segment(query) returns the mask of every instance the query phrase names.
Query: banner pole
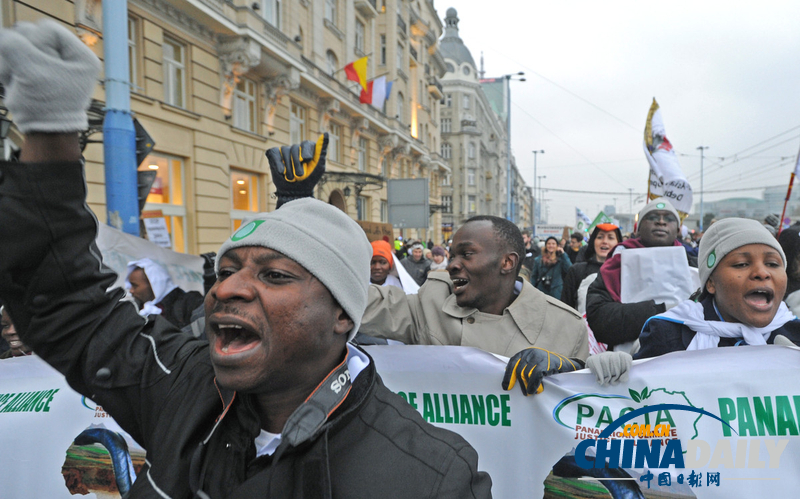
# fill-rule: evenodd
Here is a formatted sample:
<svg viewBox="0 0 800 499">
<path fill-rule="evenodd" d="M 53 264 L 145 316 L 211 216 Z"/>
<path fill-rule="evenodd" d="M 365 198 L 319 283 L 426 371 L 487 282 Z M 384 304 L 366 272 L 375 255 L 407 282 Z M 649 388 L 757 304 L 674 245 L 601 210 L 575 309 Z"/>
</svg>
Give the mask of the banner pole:
<svg viewBox="0 0 800 499">
<path fill-rule="evenodd" d="M 780 236 L 783 226 L 783 222 L 786 210 L 791 193 L 795 177 L 795 173 L 792 171 L 786 197 L 785 200 L 782 211 L 777 235 Z"/>
</svg>

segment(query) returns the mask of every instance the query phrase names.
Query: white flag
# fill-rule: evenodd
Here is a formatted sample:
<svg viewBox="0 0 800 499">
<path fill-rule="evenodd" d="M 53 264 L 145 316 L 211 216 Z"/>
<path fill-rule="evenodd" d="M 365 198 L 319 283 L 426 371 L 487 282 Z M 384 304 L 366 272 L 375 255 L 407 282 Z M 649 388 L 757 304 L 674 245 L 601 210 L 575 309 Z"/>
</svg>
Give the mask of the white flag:
<svg viewBox="0 0 800 499">
<path fill-rule="evenodd" d="M 580 209 L 576 206 L 576 216 L 575 231 L 585 235 L 592 222 L 592 220 Z"/>
<path fill-rule="evenodd" d="M 650 167 L 649 191 L 651 200 L 660 197 L 667 197 L 684 219 L 692 209 L 692 189 L 681 169 L 678 159 L 671 144 L 667 138 L 659 106 L 654 98 L 649 111 L 644 134 L 644 151 Z"/>
<path fill-rule="evenodd" d="M 383 107 L 387 92 L 386 91 L 386 76 L 381 76 L 373 80 L 372 93 L 372 100 L 371 104 L 378 109 L 381 110 Z"/>
</svg>

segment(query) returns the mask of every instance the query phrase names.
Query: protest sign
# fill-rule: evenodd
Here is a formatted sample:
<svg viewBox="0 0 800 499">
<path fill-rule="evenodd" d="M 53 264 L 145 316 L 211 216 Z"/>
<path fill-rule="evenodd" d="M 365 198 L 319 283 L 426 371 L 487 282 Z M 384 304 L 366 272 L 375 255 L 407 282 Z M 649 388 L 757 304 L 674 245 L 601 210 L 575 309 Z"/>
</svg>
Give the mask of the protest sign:
<svg viewBox="0 0 800 499">
<path fill-rule="evenodd" d="M 669 199 L 672 205 L 679 212 L 682 220 L 691 212 L 693 198 L 692 188 L 682 170 L 672 145 L 667 138 L 664 124 L 658 104 L 654 98 L 647 119 L 644 134 L 644 151 L 650 167 L 650 174 L 648 191 L 650 200 L 663 196 Z"/>
</svg>

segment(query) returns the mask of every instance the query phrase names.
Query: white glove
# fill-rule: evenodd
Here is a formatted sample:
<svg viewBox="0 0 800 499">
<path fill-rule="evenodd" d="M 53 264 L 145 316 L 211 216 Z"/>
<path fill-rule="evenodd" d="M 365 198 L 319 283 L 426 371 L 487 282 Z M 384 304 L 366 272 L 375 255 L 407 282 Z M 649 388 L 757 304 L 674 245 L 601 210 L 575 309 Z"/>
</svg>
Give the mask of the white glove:
<svg viewBox="0 0 800 499">
<path fill-rule="evenodd" d="M 33 131 L 44 132 L 72 132 L 86 129 L 88 124 L 86 113 L 101 65 L 97 57 L 69 30 L 52 20 L 42 20 L 37 24 L 19 22 L 15 28 L 0 29 L 0 82 L 5 88 L 5 102 L 19 130 L 24 133 Z"/>
<path fill-rule="evenodd" d="M 621 381 L 627 381 L 629 372 L 632 365 L 632 357 L 629 353 L 614 351 L 609 351 L 590 356 L 586 362 L 586 366 L 596 376 L 597 380 L 600 385 L 611 384 L 615 385 Z"/>
<path fill-rule="evenodd" d="M 790 340 L 785 336 L 781 335 L 777 335 L 774 339 L 774 345 L 795 347 L 798 345 L 796 345 Z"/>
</svg>

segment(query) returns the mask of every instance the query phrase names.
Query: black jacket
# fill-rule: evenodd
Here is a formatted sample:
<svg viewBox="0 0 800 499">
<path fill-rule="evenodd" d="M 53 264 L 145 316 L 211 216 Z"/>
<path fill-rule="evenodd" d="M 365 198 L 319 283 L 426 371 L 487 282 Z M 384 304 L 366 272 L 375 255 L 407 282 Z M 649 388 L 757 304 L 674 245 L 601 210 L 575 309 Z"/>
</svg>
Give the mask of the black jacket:
<svg viewBox="0 0 800 499">
<path fill-rule="evenodd" d="M 429 425 L 407 403 L 384 387 L 371 362 L 357 377 L 347 398 L 325 421 L 318 433 L 292 447 L 286 438 L 273 456 L 255 459 L 254 439 L 261 429 L 249 396 L 217 389 L 207 343 L 180 332 L 161 317 L 150 320 L 140 317 L 131 302 L 120 301 L 124 294 L 120 289 L 105 293 L 117 276 L 100 262 L 95 240 L 97 222 L 84 203 L 86 192 L 81 163 L 27 165 L 0 163 L 0 299 L 6 304 L 23 341 L 65 376 L 71 387 L 100 404 L 147 451 L 148 465 L 139 475 L 129 497 L 143 498 L 189 498 L 201 489 L 209 498 L 234 497 L 326 498 L 331 497 L 490 497 L 491 482 L 487 474 L 477 472 L 477 453 L 458 434 Z"/>
<path fill-rule="evenodd" d="M 640 343 L 640 350 L 633 356 L 637 359 L 653 357 L 676 351 L 685 351 L 697 333 L 683 324 L 654 318 L 648 321 L 644 327 L 639 337 Z M 772 332 L 767 340 L 767 344 L 773 344 L 776 335 L 782 335 L 800 347 L 800 320 L 796 319 L 785 324 Z M 704 319 L 708 321 L 720 321 L 721 319 L 714 308 L 712 295 L 702 300 Z M 719 347 L 735 346 L 742 338 L 720 338 Z"/>
<path fill-rule="evenodd" d="M 163 309 L 161 316 L 180 329 L 192 322 L 192 315 L 194 310 L 203 305 L 204 298 L 203 295 L 196 291 L 187 292 L 179 288 L 175 288 L 162 299 L 157 305 Z"/>
<path fill-rule="evenodd" d="M 608 344 L 611 350 L 616 345 L 636 340 L 638 338 L 644 324 L 648 318 L 666 311 L 664 303 L 657 304 L 652 300 L 634 303 L 622 303 L 615 301 L 606 288 L 603 278 L 599 276 L 590 286 L 587 295 L 587 321 L 597 341 Z"/>
</svg>

